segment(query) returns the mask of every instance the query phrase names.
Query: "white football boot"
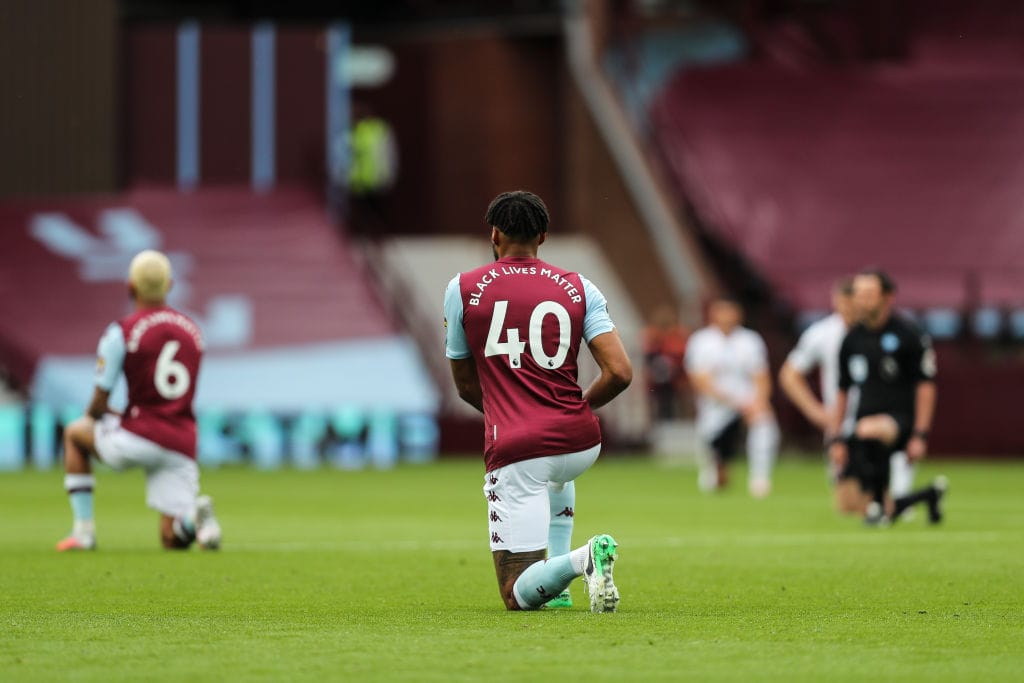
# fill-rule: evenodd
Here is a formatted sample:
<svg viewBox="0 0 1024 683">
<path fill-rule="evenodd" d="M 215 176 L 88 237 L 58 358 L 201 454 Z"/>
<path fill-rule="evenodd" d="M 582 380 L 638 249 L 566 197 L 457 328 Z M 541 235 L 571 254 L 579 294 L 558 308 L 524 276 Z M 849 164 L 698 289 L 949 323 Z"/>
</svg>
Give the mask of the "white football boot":
<svg viewBox="0 0 1024 683">
<path fill-rule="evenodd" d="M 617 557 L 617 544 L 612 536 L 605 534 L 600 534 L 590 539 L 588 546 L 589 551 L 586 565 L 583 576 L 587 592 L 590 598 L 591 611 L 596 613 L 616 611 L 619 600 L 619 593 L 613 579 L 613 565 Z"/>
<path fill-rule="evenodd" d="M 201 549 L 214 550 L 219 549 L 221 542 L 221 528 L 214 514 L 212 499 L 206 495 L 197 497 L 195 515 L 196 539 Z"/>
</svg>

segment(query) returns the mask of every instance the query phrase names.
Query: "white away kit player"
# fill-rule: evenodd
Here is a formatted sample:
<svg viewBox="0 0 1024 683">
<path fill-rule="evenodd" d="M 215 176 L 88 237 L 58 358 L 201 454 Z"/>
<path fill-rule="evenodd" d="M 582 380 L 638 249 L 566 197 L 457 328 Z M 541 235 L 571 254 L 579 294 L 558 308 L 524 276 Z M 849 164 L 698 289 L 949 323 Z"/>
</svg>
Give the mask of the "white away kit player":
<svg viewBox="0 0 1024 683">
<path fill-rule="evenodd" d="M 698 482 L 701 489 L 706 491 L 722 488 L 727 482 L 727 462 L 735 455 L 745 426 L 749 472 L 748 491 L 755 497 L 765 497 L 771 490 L 771 474 L 778 448 L 779 432 L 770 404 L 771 381 L 765 344 L 759 334 L 741 325 L 743 312 L 739 302 L 721 296 L 711 303 L 709 309 L 709 325 L 694 333 L 689 340 L 686 355 L 686 368 L 697 395 L 697 432 L 709 452 L 703 455 Z"/>
</svg>

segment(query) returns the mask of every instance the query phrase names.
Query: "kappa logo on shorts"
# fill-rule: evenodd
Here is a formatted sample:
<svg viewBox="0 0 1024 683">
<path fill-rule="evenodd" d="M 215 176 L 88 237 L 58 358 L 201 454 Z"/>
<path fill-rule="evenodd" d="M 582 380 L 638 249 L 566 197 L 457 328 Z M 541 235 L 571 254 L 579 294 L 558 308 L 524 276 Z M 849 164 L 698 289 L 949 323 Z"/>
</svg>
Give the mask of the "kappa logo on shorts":
<svg viewBox="0 0 1024 683">
<path fill-rule="evenodd" d="M 498 502 L 502 499 L 493 491 L 489 491 L 486 497 L 488 501 L 493 502 Z"/>
<path fill-rule="evenodd" d="M 492 532 L 491 537 L 491 542 L 495 544 L 504 542 L 503 540 L 496 532 Z"/>
<path fill-rule="evenodd" d="M 556 514 L 556 516 L 563 516 L 569 518 L 574 518 L 574 512 L 573 508 L 566 506 L 564 510 Z"/>
<path fill-rule="evenodd" d="M 492 475 L 488 475 L 488 481 L 490 485 L 495 485 L 498 483 L 498 479 L 495 475 L 491 474 Z"/>
<path fill-rule="evenodd" d="M 491 521 L 494 522 L 499 522 L 503 521 L 496 511 L 492 510 L 489 516 Z"/>
</svg>

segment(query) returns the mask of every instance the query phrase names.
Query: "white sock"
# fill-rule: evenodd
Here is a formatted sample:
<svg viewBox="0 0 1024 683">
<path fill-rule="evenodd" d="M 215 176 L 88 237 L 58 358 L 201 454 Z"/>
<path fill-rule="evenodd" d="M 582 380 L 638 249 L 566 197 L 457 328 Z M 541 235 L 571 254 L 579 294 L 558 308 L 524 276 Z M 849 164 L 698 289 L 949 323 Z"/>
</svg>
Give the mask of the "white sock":
<svg viewBox="0 0 1024 683">
<path fill-rule="evenodd" d="M 749 467 L 749 480 L 754 481 L 769 481 L 776 457 L 779 439 L 779 430 L 773 417 L 768 417 L 759 420 L 748 427 L 747 444 Z"/>
<path fill-rule="evenodd" d="M 896 452 L 890 458 L 890 490 L 893 498 L 898 498 L 911 493 L 913 488 L 914 472 L 914 466 L 909 460 L 905 452 Z"/>
<path fill-rule="evenodd" d="M 718 469 L 716 459 L 709 446 L 704 442 L 702 438 L 699 438 L 696 447 L 698 470 L 698 487 L 701 492 L 710 492 L 716 490 L 718 486 Z"/>
<path fill-rule="evenodd" d="M 589 542 L 585 545 L 572 551 L 571 551 L 569 555 L 573 570 L 579 576 L 584 573 L 589 555 Z"/>
<path fill-rule="evenodd" d="M 91 538 L 95 536 L 95 524 L 94 520 L 75 520 L 73 523 L 72 535 L 77 538 L 82 539 Z"/>
<path fill-rule="evenodd" d="M 73 515 L 73 525 L 72 536 L 84 540 L 94 539 L 95 533 L 95 527 L 93 505 L 93 490 L 95 486 L 95 479 L 92 474 L 76 473 L 67 473 L 64 479 L 64 486 L 69 495 L 69 501 Z"/>
</svg>

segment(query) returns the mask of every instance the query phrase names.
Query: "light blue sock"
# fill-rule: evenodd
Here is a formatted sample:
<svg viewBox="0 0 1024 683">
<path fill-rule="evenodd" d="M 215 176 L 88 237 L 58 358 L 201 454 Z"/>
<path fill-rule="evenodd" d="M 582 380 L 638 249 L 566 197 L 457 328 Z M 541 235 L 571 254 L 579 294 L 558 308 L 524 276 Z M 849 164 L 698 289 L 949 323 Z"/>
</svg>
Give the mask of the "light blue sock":
<svg viewBox="0 0 1024 683">
<path fill-rule="evenodd" d="M 64 487 L 68 494 L 74 520 L 78 522 L 92 522 L 94 518 L 93 507 L 93 490 L 95 486 L 95 479 L 92 474 L 78 473 L 67 473 L 64 478 Z"/>
<path fill-rule="evenodd" d="M 564 554 L 550 559 L 536 562 L 527 568 L 516 581 L 513 587 L 513 593 L 521 609 L 528 610 L 536 609 L 561 593 L 578 575 L 573 566 L 569 554 Z"/>
<path fill-rule="evenodd" d="M 93 494 L 91 490 L 88 491 L 77 491 L 69 494 L 70 503 L 75 521 L 94 521 Z"/>
<path fill-rule="evenodd" d="M 574 521 L 575 493 L 574 481 L 563 484 L 548 483 L 548 490 L 550 506 L 550 515 L 548 545 L 548 555 L 553 558 L 570 553 L 571 547 L 571 539 Z"/>
</svg>

